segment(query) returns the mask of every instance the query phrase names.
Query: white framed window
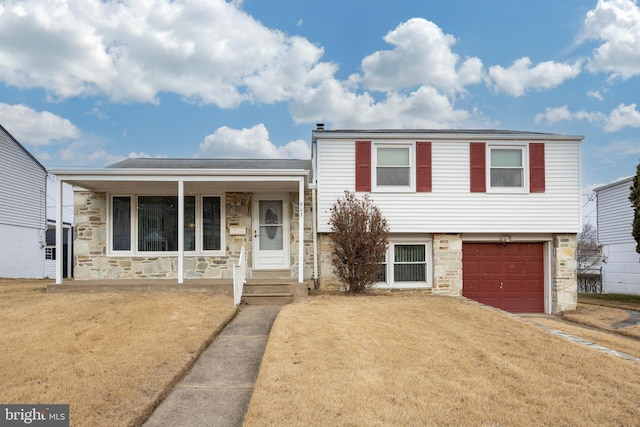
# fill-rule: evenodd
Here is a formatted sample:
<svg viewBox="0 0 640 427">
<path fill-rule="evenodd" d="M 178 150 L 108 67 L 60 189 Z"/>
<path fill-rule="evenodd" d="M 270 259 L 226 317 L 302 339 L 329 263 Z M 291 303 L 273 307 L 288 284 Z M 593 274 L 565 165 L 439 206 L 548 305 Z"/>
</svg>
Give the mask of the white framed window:
<svg viewBox="0 0 640 427">
<path fill-rule="evenodd" d="M 109 253 L 116 255 L 133 254 L 146 254 L 161 255 L 178 253 L 178 198 L 174 195 L 112 195 L 110 199 L 108 228 L 109 244 Z M 184 196 L 184 251 L 193 254 L 222 254 L 224 246 L 224 197 L 219 195 Z"/>
<path fill-rule="evenodd" d="M 528 192 L 528 185 L 527 151 L 525 145 L 520 146 L 516 145 L 489 145 L 487 152 L 487 174 L 488 190 L 492 192 Z"/>
<path fill-rule="evenodd" d="M 421 240 L 399 240 L 389 242 L 389 247 L 384 261 L 381 265 L 380 275 L 376 287 L 401 288 L 432 287 L 432 242 Z"/>
<path fill-rule="evenodd" d="M 414 167 L 415 163 L 414 146 L 411 144 L 375 144 L 373 158 L 375 167 L 373 173 L 373 185 L 374 191 L 413 191 L 415 186 L 415 172 Z"/>
</svg>

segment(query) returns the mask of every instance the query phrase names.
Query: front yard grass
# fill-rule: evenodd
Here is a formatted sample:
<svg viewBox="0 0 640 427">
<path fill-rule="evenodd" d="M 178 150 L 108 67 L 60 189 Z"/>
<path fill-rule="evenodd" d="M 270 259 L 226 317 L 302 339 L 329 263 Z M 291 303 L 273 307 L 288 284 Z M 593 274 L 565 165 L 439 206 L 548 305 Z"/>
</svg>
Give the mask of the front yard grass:
<svg viewBox="0 0 640 427">
<path fill-rule="evenodd" d="M 615 326 L 631 318 L 626 310 L 631 310 L 640 311 L 640 296 L 634 295 L 610 294 L 594 294 L 580 293 L 578 296 L 578 305 L 576 310 L 563 313 L 562 318 L 568 321 L 592 327 L 602 330 L 639 339 L 640 339 L 640 325 L 634 325 L 621 327 Z"/>
<path fill-rule="evenodd" d="M 3 280 L 0 285 L 0 403 L 43 404 L 70 404 L 71 426 L 118 426 L 137 425 L 147 417 L 161 398 L 165 396 L 216 334 L 232 317 L 235 312 L 232 297 L 206 294 L 135 292 L 78 294 L 66 293 L 46 294 L 46 281 Z"/>
<path fill-rule="evenodd" d="M 640 409 L 640 363 L 621 359 L 559 338 L 529 323 L 531 319 L 521 319 L 461 298 L 414 294 L 357 296 L 323 295 L 298 300 L 282 309 L 273 327 L 245 422 L 246 426 L 351 425 L 526 425 L 637 426 Z M 630 351 L 640 355 L 640 341 L 612 336 L 626 341 Z"/>
</svg>

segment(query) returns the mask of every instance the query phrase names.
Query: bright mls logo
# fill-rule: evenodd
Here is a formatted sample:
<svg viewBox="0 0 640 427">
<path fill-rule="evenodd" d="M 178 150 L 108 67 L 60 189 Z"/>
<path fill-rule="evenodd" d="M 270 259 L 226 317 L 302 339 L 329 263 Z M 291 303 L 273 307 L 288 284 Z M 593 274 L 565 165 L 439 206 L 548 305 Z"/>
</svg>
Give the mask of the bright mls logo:
<svg viewBox="0 0 640 427">
<path fill-rule="evenodd" d="M 11 426 L 23 426 L 28 425 L 42 427 L 69 427 L 69 404 L 38 405 L 20 404 L 14 404 L 8 405 L 0 404 L 0 427 Z"/>
</svg>

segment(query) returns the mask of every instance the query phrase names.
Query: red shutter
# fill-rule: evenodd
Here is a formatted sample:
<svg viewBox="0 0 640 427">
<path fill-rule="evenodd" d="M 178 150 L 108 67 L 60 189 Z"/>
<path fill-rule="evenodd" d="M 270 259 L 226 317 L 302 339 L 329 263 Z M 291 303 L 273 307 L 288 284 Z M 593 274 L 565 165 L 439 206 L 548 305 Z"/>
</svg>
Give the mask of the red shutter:
<svg viewBox="0 0 640 427">
<path fill-rule="evenodd" d="M 530 192 L 534 193 L 537 192 L 545 192 L 545 150 L 544 143 L 529 143 L 529 163 L 530 185 Z"/>
<path fill-rule="evenodd" d="M 355 163 L 356 186 L 356 191 L 371 192 L 371 141 L 356 141 L 355 149 L 356 165 Z"/>
<path fill-rule="evenodd" d="M 416 192 L 432 192 L 432 151 L 431 142 L 416 142 Z"/>
<path fill-rule="evenodd" d="M 485 167 L 486 161 L 485 146 L 485 142 L 470 142 L 470 192 L 486 192 L 486 171 Z"/>
</svg>

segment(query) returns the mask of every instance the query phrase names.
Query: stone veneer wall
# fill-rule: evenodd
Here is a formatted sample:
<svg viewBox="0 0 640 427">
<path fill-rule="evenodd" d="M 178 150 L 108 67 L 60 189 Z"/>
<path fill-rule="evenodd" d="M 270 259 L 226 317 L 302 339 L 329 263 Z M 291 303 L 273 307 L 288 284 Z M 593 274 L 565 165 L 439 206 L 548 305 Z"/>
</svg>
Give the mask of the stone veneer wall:
<svg viewBox="0 0 640 427">
<path fill-rule="evenodd" d="M 553 240 L 552 267 L 552 313 L 556 314 L 564 311 L 575 310 L 577 306 L 577 235 L 573 234 L 562 234 L 554 236 Z"/>
<path fill-rule="evenodd" d="M 113 279 L 147 279 L 151 278 L 170 279 L 177 279 L 177 256 L 107 256 L 106 226 L 107 214 L 107 193 L 74 192 L 74 278 L 78 280 Z M 230 280 L 233 276 L 232 267 L 238 262 L 242 245 L 245 244 L 248 265 L 251 266 L 251 235 L 252 231 L 251 214 L 252 193 L 225 193 L 225 232 L 226 254 L 222 256 L 185 255 L 184 264 L 185 278 L 226 278 Z M 305 278 L 310 278 L 313 263 L 311 197 L 310 191 L 305 199 Z M 292 277 L 297 277 L 298 252 L 297 247 L 298 214 L 297 193 L 291 193 L 291 251 Z M 231 226 L 246 228 L 246 235 L 230 235 L 229 231 Z"/>
<path fill-rule="evenodd" d="M 451 295 L 462 295 L 462 275 L 463 271 L 462 258 L 462 240 L 460 234 L 433 234 L 433 293 Z"/>
<path fill-rule="evenodd" d="M 303 276 L 304 280 L 310 280 L 313 276 L 313 217 L 312 194 L 310 190 L 305 193 L 304 208 L 304 248 L 303 252 L 304 259 Z M 298 248 L 299 238 L 299 212 L 298 193 L 290 193 L 290 240 L 291 244 L 290 249 L 291 278 L 298 278 L 298 265 L 299 252 Z"/>
<path fill-rule="evenodd" d="M 433 236 L 433 288 L 424 288 L 424 291 L 431 291 L 438 294 L 460 295 L 462 290 L 462 241 L 459 234 L 437 234 Z M 319 281 L 321 290 L 336 291 L 344 288 L 333 271 L 331 259 L 332 246 L 328 234 L 324 233 L 319 236 L 319 266 L 320 274 Z"/>
<path fill-rule="evenodd" d="M 331 260 L 332 245 L 327 233 L 321 233 L 318 237 L 319 252 L 318 255 L 318 267 L 319 273 L 318 281 L 320 290 L 331 291 L 343 290 L 343 286 L 334 272 Z"/>
<path fill-rule="evenodd" d="M 575 309 L 577 304 L 577 264 L 576 260 L 577 238 L 576 234 L 562 234 L 553 236 L 551 263 L 552 314 Z M 463 283 L 462 239 L 460 234 L 433 234 L 433 293 L 451 295 L 461 295 Z M 320 290 L 340 290 L 342 286 L 332 270 L 331 257 L 331 244 L 327 234 L 321 234 L 319 238 Z"/>
</svg>

